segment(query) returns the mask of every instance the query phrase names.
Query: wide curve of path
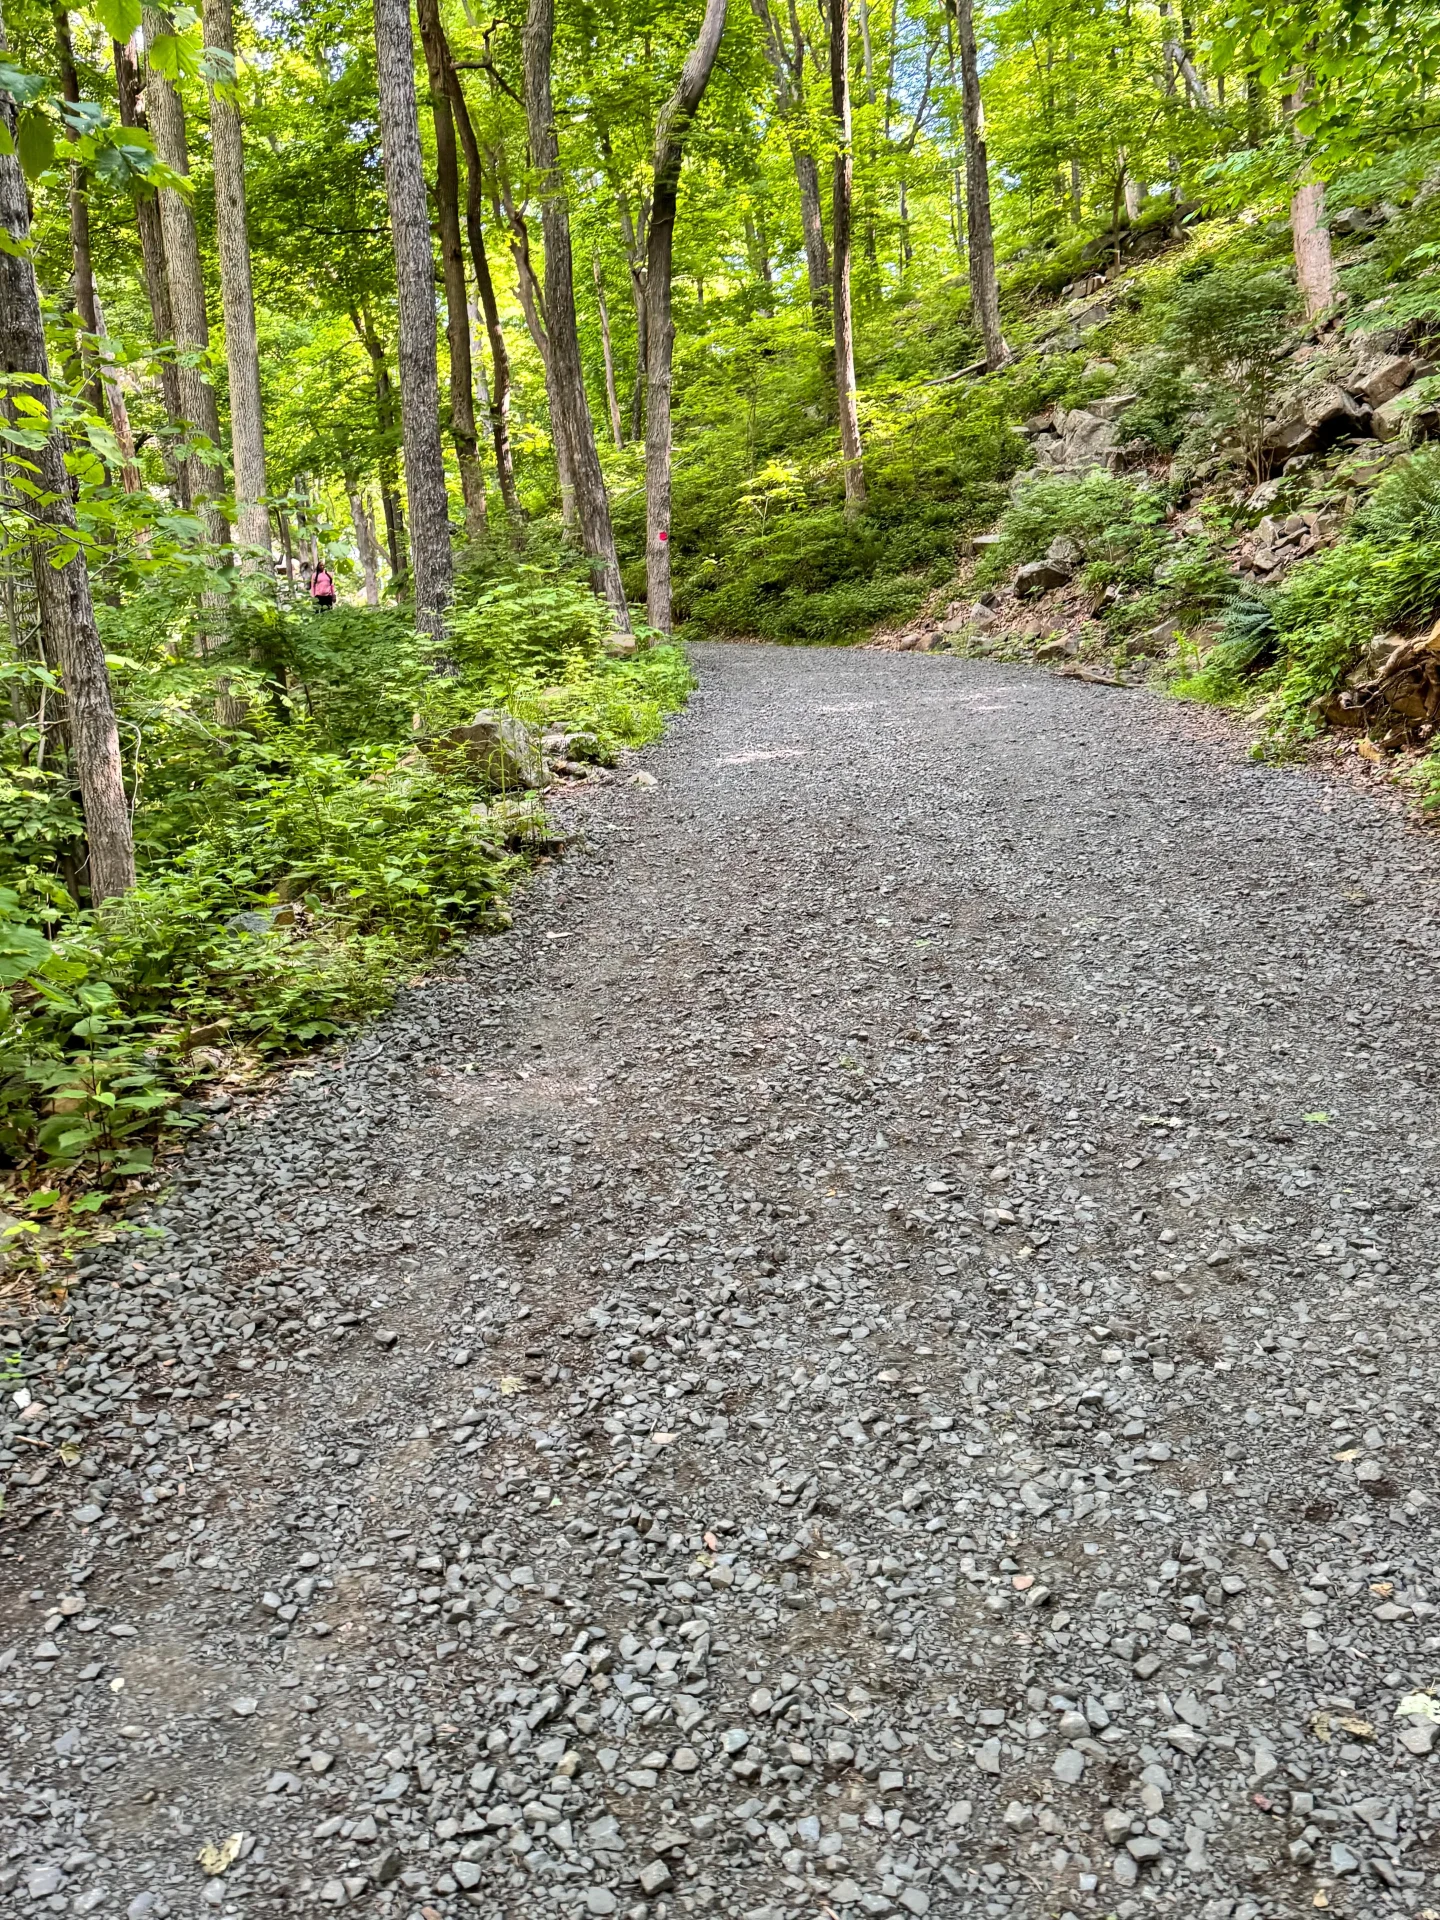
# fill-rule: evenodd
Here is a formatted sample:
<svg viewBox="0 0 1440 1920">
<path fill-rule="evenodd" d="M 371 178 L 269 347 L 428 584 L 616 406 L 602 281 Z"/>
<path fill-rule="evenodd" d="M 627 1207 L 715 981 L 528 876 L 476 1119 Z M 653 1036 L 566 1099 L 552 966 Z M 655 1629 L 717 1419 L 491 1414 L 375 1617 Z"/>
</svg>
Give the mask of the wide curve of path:
<svg viewBox="0 0 1440 1920">
<path fill-rule="evenodd" d="M 13 1481 L 2 1543 L 0 1905 L 27 1914 L 506 1916 L 1174 1915 L 1179 1920 L 1425 1913 L 1440 1904 L 1436 1498 L 1438 852 L 1379 802 L 1295 767 L 1259 766 L 1158 701 L 1007 668 L 901 655 L 703 648 L 696 700 L 647 762 L 659 784 L 605 787 L 587 801 L 589 847 L 541 877 L 509 935 L 482 942 L 349 1048 L 226 1119 L 190 1151 L 151 1238 L 95 1258 L 55 1321 L 21 1330 L 29 1410 L 7 1399 Z"/>
</svg>

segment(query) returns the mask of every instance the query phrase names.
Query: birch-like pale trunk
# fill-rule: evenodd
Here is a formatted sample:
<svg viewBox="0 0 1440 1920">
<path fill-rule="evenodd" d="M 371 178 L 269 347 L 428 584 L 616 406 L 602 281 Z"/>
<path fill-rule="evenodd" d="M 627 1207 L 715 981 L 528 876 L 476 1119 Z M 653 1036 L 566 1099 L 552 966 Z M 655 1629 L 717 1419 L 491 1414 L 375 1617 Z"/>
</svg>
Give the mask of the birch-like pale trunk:
<svg viewBox="0 0 1440 1920">
<path fill-rule="evenodd" d="M 31 455 L 41 493 L 27 507 L 37 531 L 31 545 L 42 641 L 48 662 L 60 668 L 65 694 L 68 748 L 85 819 L 91 897 L 96 904 L 132 889 L 135 879 L 133 840 L 112 690 L 95 619 L 84 549 L 73 543 L 76 525 L 62 435 L 52 420 L 44 446 Z M 14 148 L 16 113 L 14 99 L 0 92 L 0 113 L 9 151 L 0 156 L 0 223 L 6 244 L 0 251 L 0 372 L 21 378 L 20 389 L 50 412 L 49 367 L 39 295 L 29 248 L 29 195 Z M 51 562 L 68 545 L 72 549 L 63 566 Z M 6 45 L 0 20 L 0 49 Z"/>
<path fill-rule="evenodd" d="M 433 261 L 414 75 L 414 46 L 407 0 L 373 0 L 381 132 L 397 287 L 401 420 L 416 624 L 438 644 L 444 639 L 445 615 L 453 592 L 453 565 L 441 435 Z"/>
<path fill-rule="evenodd" d="M 646 417 L 647 605 L 649 624 L 667 634 L 673 625 L 671 566 L 673 324 L 672 302 L 673 242 L 685 141 L 713 70 L 726 22 L 727 0 L 708 0 L 700 31 L 676 87 L 657 120 L 646 264 L 647 333 L 649 352 Z M 618 411 L 612 396 L 618 437 Z"/>
<path fill-rule="evenodd" d="M 272 575 L 272 562 L 257 330 L 248 228 L 243 135 L 239 108 L 229 90 L 218 91 L 210 85 L 211 150 L 214 179 L 216 227 L 225 333 L 232 457 L 238 529 L 246 553 L 241 564 Z M 234 27 L 231 0 L 203 0 L 205 44 L 234 57 Z"/>
<path fill-rule="evenodd" d="M 598 302 L 607 403 L 614 443 L 617 449 L 623 449 L 625 443 L 616 383 L 614 353 L 606 293 L 600 258 L 598 252 L 593 256 L 593 270 Z"/>
<path fill-rule="evenodd" d="M 367 607 L 379 607 L 379 594 L 378 551 L 375 532 L 368 505 L 359 484 L 352 482 L 346 488 L 362 575 L 364 595 Z"/>
</svg>

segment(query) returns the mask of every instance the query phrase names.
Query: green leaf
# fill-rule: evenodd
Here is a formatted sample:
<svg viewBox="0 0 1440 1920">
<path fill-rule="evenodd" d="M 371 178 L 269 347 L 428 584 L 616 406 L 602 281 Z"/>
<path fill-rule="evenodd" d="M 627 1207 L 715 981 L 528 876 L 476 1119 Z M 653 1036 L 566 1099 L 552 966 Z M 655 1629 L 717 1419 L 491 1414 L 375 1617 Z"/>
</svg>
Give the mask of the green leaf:
<svg viewBox="0 0 1440 1920">
<path fill-rule="evenodd" d="M 0 59 L 0 89 L 8 93 L 21 106 L 29 105 L 45 96 L 50 90 L 51 83 L 43 76 L 25 72 L 15 67 L 4 59 Z"/>
<path fill-rule="evenodd" d="M 28 179 L 35 180 L 45 173 L 53 163 L 55 152 L 55 139 L 53 126 L 45 114 L 36 108 L 29 108 L 19 116 L 16 142 L 19 160 L 23 171 Z"/>
<path fill-rule="evenodd" d="M 105 1194 L 97 1191 L 92 1191 L 82 1195 L 72 1203 L 70 1210 L 72 1214 L 92 1212 L 97 1212 L 103 1207 L 105 1200 Z"/>
<path fill-rule="evenodd" d="M 128 41 L 141 26 L 142 12 L 141 0 L 95 0 L 94 9 L 96 15 L 113 40 L 123 43 Z"/>
<path fill-rule="evenodd" d="M 193 28 L 181 33 L 157 36 L 148 49 L 148 57 L 151 66 L 164 77 L 177 84 L 183 78 L 194 80 L 200 77 L 202 46 L 199 32 Z"/>
</svg>

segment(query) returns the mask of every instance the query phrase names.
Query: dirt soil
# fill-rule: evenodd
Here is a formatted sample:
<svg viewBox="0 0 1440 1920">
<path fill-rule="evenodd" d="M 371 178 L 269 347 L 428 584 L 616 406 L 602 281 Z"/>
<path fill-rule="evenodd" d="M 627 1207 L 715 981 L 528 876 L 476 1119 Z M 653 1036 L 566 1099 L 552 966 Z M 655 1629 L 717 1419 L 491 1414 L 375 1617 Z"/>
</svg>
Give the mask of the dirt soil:
<svg viewBox="0 0 1440 1920">
<path fill-rule="evenodd" d="M 61 1316 L 12 1330 L 0 1458 L 10 1482 L 0 1542 L 0 1906 L 21 1915 L 586 1916 L 1168 1916 L 1425 1915 L 1440 1904 L 1440 1583 L 1436 1551 L 1440 847 L 1363 793 L 1309 769 L 1258 765 L 1156 701 L 1020 667 L 913 654 L 704 647 L 695 703 L 645 761 L 657 786 L 611 785 L 583 799 L 589 845 L 537 881 L 510 934 L 480 943 L 348 1048 L 226 1115 L 194 1146 L 146 1237 L 92 1255 Z"/>
</svg>

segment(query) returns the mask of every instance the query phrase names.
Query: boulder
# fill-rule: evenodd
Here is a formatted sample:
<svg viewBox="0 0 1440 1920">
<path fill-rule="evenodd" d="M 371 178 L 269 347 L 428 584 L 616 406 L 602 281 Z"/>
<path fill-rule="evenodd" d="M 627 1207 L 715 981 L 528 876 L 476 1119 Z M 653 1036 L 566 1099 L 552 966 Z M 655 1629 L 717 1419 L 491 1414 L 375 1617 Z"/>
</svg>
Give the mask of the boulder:
<svg viewBox="0 0 1440 1920">
<path fill-rule="evenodd" d="M 1072 569 L 1047 558 L 1023 565 L 1016 575 L 1014 590 L 1018 599 L 1036 598 L 1053 589 L 1067 584 L 1072 576 Z"/>
<path fill-rule="evenodd" d="M 1342 388 L 1328 381 L 1303 391 L 1285 414 L 1267 427 L 1262 446 L 1273 463 L 1281 463 L 1296 455 L 1322 451 L 1345 433 L 1362 429 L 1366 418 L 1364 406 Z"/>
<path fill-rule="evenodd" d="M 1390 443 L 1408 432 L 1412 439 L 1428 439 L 1440 432 L 1440 406 L 1422 390 L 1412 389 L 1396 396 L 1377 407 L 1371 419 L 1371 427 L 1377 439 Z"/>
<path fill-rule="evenodd" d="M 1085 410 L 1090 414 L 1103 420 L 1114 421 L 1137 403 L 1138 395 L 1131 393 L 1119 393 L 1088 402 Z"/>
<path fill-rule="evenodd" d="M 1061 535 L 1052 541 L 1046 552 L 1045 559 L 1053 566 L 1065 568 L 1072 571 L 1080 563 L 1081 555 L 1079 548 L 1075 541 L 1066 536 Z"/>
<path fill-rule="evenodd" d="M 1419 363 L 1409 354 L 1383 353 L 1373 358 L 1361 360 L 1346 383 L 1347 390 L 1372 409 L 1383 406 L 1408 386 L 1415 375 Z"/>
<path fill-rule="evenodd" d="M 477 713 L 470 724 L 452 729 L 430 748 L 431 757 L 458 765 L 462 775 L 476 785 L 500 792 L 539 788 L 546 782 L 542 756 L 527 726 L 505 710 L 483 710 Z"/>
<path fill-rule="evenodd" d="M 619 659 L 635 657 L 638 651 L 638 642 L 634 634 L 615 631 L 609 634 L 604 641 L 604 650 L 607 656 Z"/>
</svg>

